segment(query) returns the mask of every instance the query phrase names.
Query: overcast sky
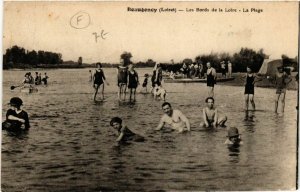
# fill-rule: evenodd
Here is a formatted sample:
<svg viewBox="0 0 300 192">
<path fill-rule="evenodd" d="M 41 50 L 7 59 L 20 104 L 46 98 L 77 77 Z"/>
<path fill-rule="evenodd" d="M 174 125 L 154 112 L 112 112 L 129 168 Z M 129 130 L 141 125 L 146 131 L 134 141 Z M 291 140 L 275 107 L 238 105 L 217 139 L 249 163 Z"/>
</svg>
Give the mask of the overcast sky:
<svg viewBox="0 0 300 192">
<path fill-rule="evenodd" d="M 62 53 L 64 60 L 72 60 L 77 61 L 78 57 L 82 55 L 84 63 L 101 62 L 119 63 L 120 55 L 123 51 L 131 52 L 133 56 L 132 61 L 145 61 L 150 58 L 159 62 L 169 62 L 172 58 L 176 62 L 188 57 L 193 59 L 198 55 L 213 52 L 226 52 L 231 53 L 239 51 L 241 47 L 247 47 L 256 50 L 262 49 L 273 58 L 279 58 L 283 54 L 293 57 L 297 56 L 298 46 L 298 2 L 254 2 L 250 3 L 214 2 L 204 2 L 198 3 L 194 2 L 125 2 L 43 2 L 4 2 L 4 26 L 3 31 L 4 35 L 3 46 L 4 50 L 16 44 L 29 50 L 43 50 Z M 136 8 L 177 8 L 177 13 L 152 13 L 128 12 L 127 7 Z M 186 10 L 186 8 L 208 8 L 210 12 L 178 12 L 179 9 Z M 212 8 L 222 8 L 223 10 L 231 8 L 237 9 L 237 13 L 228 12 L 216 13 L 211 12 Z M 243 8 L 248 9 L 254 8 L 263 9 L 263 13 L 243 12 Z M 97 42 L 94 35 L 98 36 Z"/>
</svg>

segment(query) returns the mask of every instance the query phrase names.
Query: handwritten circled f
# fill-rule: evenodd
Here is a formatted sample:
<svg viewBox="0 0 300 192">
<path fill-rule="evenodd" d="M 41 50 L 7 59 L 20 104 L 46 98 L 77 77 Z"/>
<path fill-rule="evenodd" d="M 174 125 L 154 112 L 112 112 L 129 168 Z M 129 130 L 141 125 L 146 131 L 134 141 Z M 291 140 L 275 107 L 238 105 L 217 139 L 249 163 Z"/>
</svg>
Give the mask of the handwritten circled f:
<svg viewBox="0 0 300 192">
<path fill-rule="evenodd" d="M 82 29 L 87 28 L 90 24 L 90 15 L 87 13 L 83 11 L 79 11 L 79 12 L 72 16 L 70 20 L 70 26 L 76 29 Z"/>
</svg>

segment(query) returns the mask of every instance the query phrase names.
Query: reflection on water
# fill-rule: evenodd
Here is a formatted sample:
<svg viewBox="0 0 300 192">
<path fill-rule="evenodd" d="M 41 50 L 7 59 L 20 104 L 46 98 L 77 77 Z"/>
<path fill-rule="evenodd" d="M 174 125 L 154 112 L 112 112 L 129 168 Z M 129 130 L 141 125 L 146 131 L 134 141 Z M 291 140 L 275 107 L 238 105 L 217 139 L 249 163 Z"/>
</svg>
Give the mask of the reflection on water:
<svg viewBox="0 0 300 192">
<path fill-rule="evenodd" d="M 161 105 L 163 101 L 155 101 L 150 94 L 137 94 L 137 101 L 134 103 L 118 102 L 115 69 L 104 69 L 110 85 L 105 87 L 105 102 L 93 102 L 93 88 L 88 81 L 89 75 L 88 69 L 48 70 L 47 73 L 50 77 L 48 87 L 40 87 L 38 93 L 32 94 L 22 93 L 16 90 L 10 92 L 10 86 L 18 84 L 17 79 L 22 79 L 24 71 L 4 71 L 3 82 L 3 103 L 7 103 L 12 96 L 20 96 L 24 102 L 24 109 L 29 113 L 32 127 L 28 133 L 13 137 L 6 132 L 2 132 L 2 191 L 48 191 L 53 188 L 57 191 L 131 191 L 190 190 L 262 190 L 295 189 L 296 143 L 296 127 L 297 119 L 295 107 L 297 95 L 295 91 L 287 91 L 286 102 L 286 110 L 284 115 L 273 113 L 273 96 L 276 91 L 272 89 L 256 88 L 255 93 L 255 99 L 258 111 L 243 112 L 244 102 L 243 87 L 230 87 L 220 83 L 215 88 L 216 105 L 221 113 L 226 114 L 228 118 L 227 127 L 233 126 L 238 128 L 243 140 L 243 145 L 233 148 L 228 148 L 224 143 L 227 133 L 226 129 L 210 130 L 204 130 L 197 128 L 202 119 L 202 110 L 205 105 L 204 101 L 207 93 L 205 84 L 162 84 L 167 91 L 167 99 L 175 109 L 179 109 L 190 119 L 192 132 L 183 134 L 167 129 L 158 132 L 153 130 L 157 125 L 162 114 Z M 114 147 L 116 137 L 115 132 L 109 125 L 110 119 L 114 116 L 120 116 L 126 125 L 135 132 L 145 137 L 146 141 L 142 143 L 131 143 L 125 146 Z M 149 69 L 136 69 L 141 77 L 145 73 L 149 73 Z M 2 118 L 4 118 L 9 105 L 3 105 Z"/>
</svg>

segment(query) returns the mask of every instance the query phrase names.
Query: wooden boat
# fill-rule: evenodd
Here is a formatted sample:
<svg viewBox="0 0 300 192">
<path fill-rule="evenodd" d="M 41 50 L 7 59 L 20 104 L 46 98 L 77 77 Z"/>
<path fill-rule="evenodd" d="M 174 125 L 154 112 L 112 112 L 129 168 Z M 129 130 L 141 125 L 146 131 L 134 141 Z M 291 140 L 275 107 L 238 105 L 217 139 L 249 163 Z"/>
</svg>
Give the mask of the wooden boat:
<svg viewBox="0 0 300 192">
<path fill-rule="evenodd" d="M 21 92 L 26 93 L 34 93 L 38 92 L 38 89 L 35 87 L 22 87 L 20 90 Z"/>
<path fill-rule="evenodd" d="M 185 78 L 181 78 L 179 79 L 164 79 L 164 82 L 167 83 L 205 83 L 208 81 L 205 79 L 200 79 L 196 78 L 196 79 Z M 217 78 L 216 82 L 222 82 L 231 81 L 235 79 L 234 77 L 229 77 L 231 78 Z"/>
</svg>

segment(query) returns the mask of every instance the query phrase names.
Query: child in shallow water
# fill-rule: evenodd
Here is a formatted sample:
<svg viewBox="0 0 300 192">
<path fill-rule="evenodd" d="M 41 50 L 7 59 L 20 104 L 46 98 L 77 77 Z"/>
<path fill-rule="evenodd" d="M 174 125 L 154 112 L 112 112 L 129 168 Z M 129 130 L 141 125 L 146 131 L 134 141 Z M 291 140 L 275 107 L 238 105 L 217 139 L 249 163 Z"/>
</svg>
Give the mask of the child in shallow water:
<svg viewBox="0 0 300 192">
<path fill-rule="evenodd" d="M 234 146 L 242 144 L 242 142 L 241 137 L 237 128 L 235 127 L 230 127 L 228 130 L 227 141 L 226 139 L 225 144 L 230 145 L 236 145 Z"/>
<path fill-rule="evenodd" d="M 144 141 L 144 137 L 140 136 L 141 135 L 136 134 L 130 130 L 127 126 L 123 126 L 122 123 L 122 119 L 118 117 L 113 117 L 110 122 L 110 124 L 114 129 L 118 131 L 118 138 L 115 140 L 119 143 L 125 142 L 128 141 L 133 141 L 140 142 Z"/>
</svg>

